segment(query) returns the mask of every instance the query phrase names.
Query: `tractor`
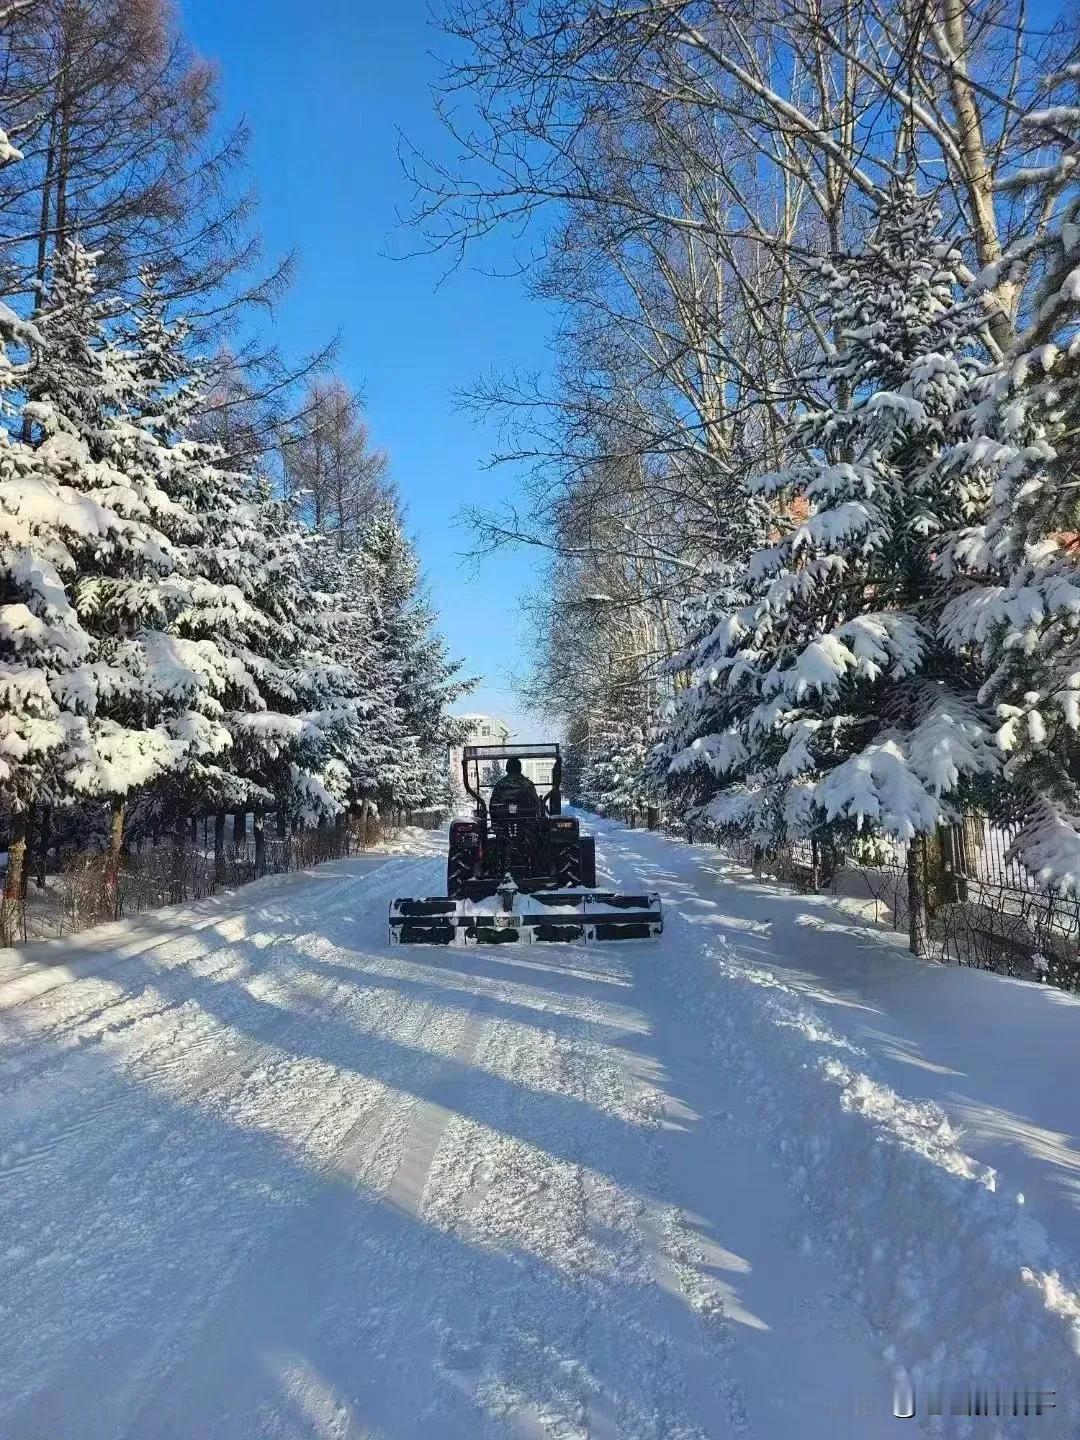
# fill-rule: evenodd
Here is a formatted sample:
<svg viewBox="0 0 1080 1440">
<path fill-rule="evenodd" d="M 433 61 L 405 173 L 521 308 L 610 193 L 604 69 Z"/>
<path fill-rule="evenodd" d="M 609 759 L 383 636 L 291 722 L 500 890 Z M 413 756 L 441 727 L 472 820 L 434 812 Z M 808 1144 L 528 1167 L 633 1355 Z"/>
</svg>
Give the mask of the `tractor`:
<svg viewBox="0 0 1080 1440">
<path fill-rule="evenodd" d="M 658 894 L 623 894 L 596 890 L 595 838 L 581 833 L 577 817 L 563 814 L 561 795 L 561 757 L 558 743 L 523 745 L 466 745 L 462 751 L 462 777 L 465 790 L 474 803 L 472 817 L 452 820 L 449 832 L 446 896 L 396 899 L 390 907 L 390 940 L 395 943 L 462 944 L 651 938 L 662 933 L 662 913 Z M 523 786 L 509 795 L 493 793 L 492 768 L 509 759 L 551 761 L 550 787 L 544 793 Z"/>
</svg>

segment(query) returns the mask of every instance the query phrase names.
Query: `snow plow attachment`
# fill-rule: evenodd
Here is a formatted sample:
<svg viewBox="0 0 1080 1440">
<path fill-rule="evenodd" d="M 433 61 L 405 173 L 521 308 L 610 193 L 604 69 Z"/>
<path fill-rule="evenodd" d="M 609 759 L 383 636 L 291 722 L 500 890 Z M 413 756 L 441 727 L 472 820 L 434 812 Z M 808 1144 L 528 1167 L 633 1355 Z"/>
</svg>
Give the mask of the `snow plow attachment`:
<svg viewBox="0 0 1080 1440">
<path fill-rule="evenodd" d="M 553 891 L 525 893 L 504 884 L 492 896 L 476 899 L 437 897 L 419 899 L 399 898 L 390 903 L 389 936 L 391 943 L 453 945 L 616 940 L 651 938 L 662 934 L 663 922 L 660 898 L 656 893 L 630 895 L 595 891 Z"/>
</svg>

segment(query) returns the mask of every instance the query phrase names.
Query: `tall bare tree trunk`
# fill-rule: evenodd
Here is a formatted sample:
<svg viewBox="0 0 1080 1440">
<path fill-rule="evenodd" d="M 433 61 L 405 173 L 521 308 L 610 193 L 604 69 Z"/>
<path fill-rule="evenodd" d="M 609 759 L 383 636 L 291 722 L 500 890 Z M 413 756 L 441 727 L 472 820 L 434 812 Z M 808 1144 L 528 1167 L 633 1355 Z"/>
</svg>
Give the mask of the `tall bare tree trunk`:
<svg viewBox="0 0 1080 1440">
<path fill-rule="evenodd" d="M 23 874 L 26 858 L 26 838 L 27 822 L 25 813 L 12 814 L 7 866 L 2 902 L 0 906 L 0 944 L 7 946 L 15 944 L 22 938 L 22 888 Z"/>
<path fill-rule="evenodd" d="M 247 816 L 246 811 L 234 813 L 232 841 L 234 848 L 239 852 L 246 848 L 246 826 Z"/>
<path fill-rule="evenodd" d="M 912 954 L 923 959 L 929 954 L 930 945 L 929 924 L 926 900 L 926 885 L 925 838 L 917 835 L 909 844 L 907 858 L 909 945 Z"/>
<path fill-rule="evenodd" d="M 34 314 L 39 313 L 45 294 L 45 283 L 50 245 L 50 227 L 56 159 L 57 114 L 55 110 L 50 119 L 39 216 L 39 233 L 35 269 L 36 286 L 34 302 Z"/>
<path fill-rule="evenodd" d="M 106 913 L 113 918 L 119 918 L 120 901 L 120 888 L 119 881 L 126 809 L 126 801 L 122 798 L 116 796 L 111 803 L 110 822 L 105 868 L 104 905 Z"/>
<path fill-rule="evenodd" d="M 962 180 L 968 195 L 972 233 L 980 268 L 1000 259 L 1002 252 L 994 200 L 994 174 L 987 151 L 978 95 L 969 73 L 968 62 L 971 45 L 967 24 L 970 8 L 966 0 L 942 0 L 939 23 L 931 28 L 935 42 L 946 69 L 950 93 L 956 117 L 956 139 L 962 163 Z M 1013 321 L 1018 295 L 1017 285 L 1006 277 L 991 292 L 1001 307 L 989 316 L 990 331 L 1003 352 L 1008 349 L 1013 333 Z"/>
<path fill-rule="evenodd" d="M 43 812 L 41 821 L 37 854 L 37 869 L 35 882 L 38 889 L 44 889 L 46 885 L 48 861 L 48 857 L 51 841 L 51 810 L 47 807 Z"/>
<path fill-rule="evenodd" d="M 214 818 L 214 880 L 215 886 L 220 887 L 225 884 L 225 837 L 226 817 L 224 812 L 218 812 Z"/>
</svg>

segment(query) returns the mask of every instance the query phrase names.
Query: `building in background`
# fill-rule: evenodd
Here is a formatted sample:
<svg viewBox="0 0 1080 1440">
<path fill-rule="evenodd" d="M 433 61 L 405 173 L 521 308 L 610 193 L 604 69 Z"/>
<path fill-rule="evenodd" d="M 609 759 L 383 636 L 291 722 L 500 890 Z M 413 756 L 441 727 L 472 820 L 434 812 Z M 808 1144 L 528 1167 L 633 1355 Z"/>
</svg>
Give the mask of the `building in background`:
<svg viewBox="0 0 1080 1440">
<path fill-rule="evenodd" d="M 501 718 L 479 713 L 462 715 L 458 717 L 470 727 L 462 744 L 477 745 L 503 745 L 509 742 L 511 734 L 510 726 Z M 466 804 L 468 800 L 462 781 L 462 745 L 450 747 L 449 760 L 455 807 Z"/>
<path fill-rule="evenodd" d="M 553 762 L 545 759 L 523 759 L 522 764 L 523 774 L 532 781 L 538 791 L 544 792 L 550 789 L 552 777 Z"/>
</svg>

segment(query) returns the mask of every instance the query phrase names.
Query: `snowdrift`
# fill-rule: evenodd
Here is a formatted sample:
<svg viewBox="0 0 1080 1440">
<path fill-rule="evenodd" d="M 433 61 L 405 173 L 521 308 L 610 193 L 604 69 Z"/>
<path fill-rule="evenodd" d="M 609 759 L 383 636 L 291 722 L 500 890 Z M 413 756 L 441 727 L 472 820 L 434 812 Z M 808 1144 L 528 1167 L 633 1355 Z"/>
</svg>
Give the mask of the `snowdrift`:
<svg viewBox="0 0 1080 1440">
<path fill-rule="evenodd" d="M 800 1245 L 825 1250 L 854 1302 L 881 1337 L 891 1337 L 883 1357 L 914 1386 L 917 1402 L 934 1386 L 1030 1387 L 1057 1392 L 1056 1424 L 1041 1433 L 1071 1433 L 1080 1417 L 1080 1297 L 1075 1259 L 1056 1252 L 1043 1226 L 1027 1215 L 1020 1200 L 996 1192 L 994 1171 L 963 1153 L 962 1136 L 937 1105 L 907 1101 L 875 1077 L 872 1058 L 830 1028 L 812 1005 L 771 971 L 742 958 L 723 941 L 707 949 L 726 985 L 708 987 L 714 1051 L 739 1093 L 750 1096 L 751 1121 L 805 1207 L 807 1226 Z M 1014 1434 L 1018 1422 L 977 1419 L 979 1435 Z"/>
</svg>

